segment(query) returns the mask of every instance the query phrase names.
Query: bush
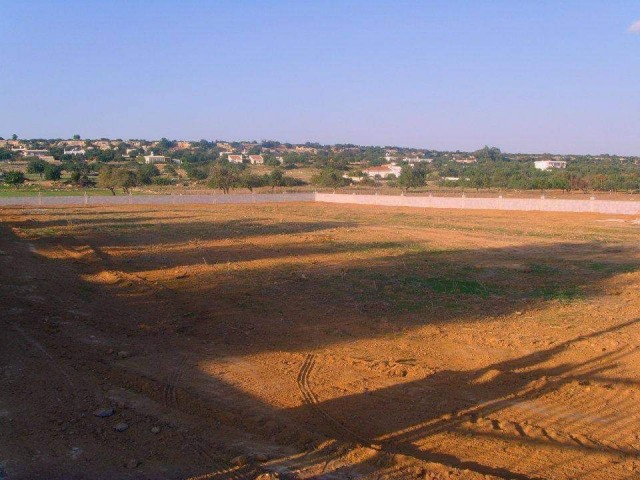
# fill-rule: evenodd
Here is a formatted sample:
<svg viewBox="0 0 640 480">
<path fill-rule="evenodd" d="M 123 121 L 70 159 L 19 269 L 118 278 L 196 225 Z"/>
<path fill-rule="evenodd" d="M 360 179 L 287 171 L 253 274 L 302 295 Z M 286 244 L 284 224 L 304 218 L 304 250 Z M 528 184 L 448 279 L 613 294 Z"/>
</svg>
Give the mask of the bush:
<svg viewBox="0 0 640 480">
<path fill-rule="evenodd" d="M 315 185 L 323 187 L 340 187 L 349 185 L 351 182 L 349 179 L 343 178 L 341 173 L 333 168 L 329 167 L 322 170 L 311 178 L 311 182 Z"/>
<path fill-rule="evenodd" d="M 164 177 L 154 177 L 152 183 L 155 185 L 166 186 L 175 184 L 175 180 L 170 178 Z"/>
<path fill-rule="evenodd" d="M 154 178 L 160 175 L 158 168 L 152 164 L 145 164 L 137 166 L 135 173 L 137 184 L 147 185 L 151 184 L 154 180 Z"/>
<path fill-rule="evenodd" d="M 29 160 L 27 167 L 27 173 L 34 174 L 39 174 L 41 179 L 48 163 L 41 159 L 36 157 Z"/>
<path fill-rule="evenodd" d="M 3 179 L 6 184 L 16 186 L 21 184 L 25 182 L 26 178 L 23 172 L 19 171 L 9 171 L 5 173 Z"/>
<path fill-rule="evenodd" d="M 47 180 L 58 180 L 61 178 L 62 168 L 61 166 L 54 165 L 46 162 L 44 170 L 44 178 Z"/>
</svg>

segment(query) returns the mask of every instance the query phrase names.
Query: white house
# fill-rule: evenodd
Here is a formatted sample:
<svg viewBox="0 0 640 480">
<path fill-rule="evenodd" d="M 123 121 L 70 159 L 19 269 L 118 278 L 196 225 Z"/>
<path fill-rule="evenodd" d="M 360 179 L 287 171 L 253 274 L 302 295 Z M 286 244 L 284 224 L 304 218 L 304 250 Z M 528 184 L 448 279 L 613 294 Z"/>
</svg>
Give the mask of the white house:
<svg viewBox="0 0 640 480">
<path fill-rule="evenodd" d="M 364 174 L 370 177 L 375 177 L 386 178 L 390 175 L 394 175 L 397 177 L 401 172 L 401 167 L 397 165 L 388 164 L 386 165 L 371 167 L 363 170 Z"/>
<path fill-rule="evenodd" d="M 564 169 L 567 165 L 567 161 L 553 160 L 542 160 L 534 162 L 535 168 L 544 171 L 551 169 Z"/>
<path fill-rule="evenodd" d="M 262 155 L 249 155 L 248 157 L 251 164 L 264 164 L 264 159 Z"/>
<path fill-rule="evenodd" d="M 65 154 L 63 155 L 83 155 L 86 153 L 84 149 L 81 149 L 73 148 L 69 150 L 64 149 L 63 153 Z"/>
<path fill-rule="evenodd" d="M 150 155 L 143 156 L 146 164 L 164 163 L 166 160 L 164 156 L 160 155 L 155 155 L 152 151 Z"/>
<path fill-rule="evenodd" d="M 239 164 L 243 162 L 243 156 L 241 155 L 228 155 L 228 161 L 231 163 L 235 163 Z"/>
</svg>

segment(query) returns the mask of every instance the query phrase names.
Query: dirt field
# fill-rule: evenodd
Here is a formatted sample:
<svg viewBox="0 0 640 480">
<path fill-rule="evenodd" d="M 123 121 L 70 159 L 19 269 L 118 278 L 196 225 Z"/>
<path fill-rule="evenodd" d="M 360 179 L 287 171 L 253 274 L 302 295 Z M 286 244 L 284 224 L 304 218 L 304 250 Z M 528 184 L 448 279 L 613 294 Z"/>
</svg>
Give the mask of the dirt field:
<svg viewBox="0 0 640 480">
<path fill-rule="evenodd" d="M 520 479 L 623 479 L 640 477 L 640 297 L 640 220 L 619 216 L 407 209 L 314 204 L 29 209 L 0 209 L 0 479 L 65 478 L 224 479 L 283 478 L 326 479 L 485 478 Z"/>
</svg>

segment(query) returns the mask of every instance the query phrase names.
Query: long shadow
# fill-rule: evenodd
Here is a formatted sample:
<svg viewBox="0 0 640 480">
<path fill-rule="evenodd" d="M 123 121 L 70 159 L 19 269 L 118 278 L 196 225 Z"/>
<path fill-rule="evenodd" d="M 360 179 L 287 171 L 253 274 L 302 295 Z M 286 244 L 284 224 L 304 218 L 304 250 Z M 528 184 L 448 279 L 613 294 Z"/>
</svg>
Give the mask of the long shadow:
<svg viewBox="0 0 640 480">
<path fill-rule="evenodd" d="M 319 254 L 342 254 L 381 250 L 376 258 L 319 262 L 292 270 L 290 265 L 273 264 L 238 272 L 206 272 L 182 286 L 177 278 L 164 285 L 119 283 L 95 287 L 79 276 L 107 269 L 136 274 L 154 265 L 152 254 L 117 257 L 105 253 L 109 248 L 150 244 L 183 244 L 193 239 L 217 240 L 321 232 L 354 224 L 343 222 L 287 222 L 268 224 L 250 220 L 145 226 L 143 232 L 132 222 L 125 221 L 116 237 L 92 233 L 90 220 L 76 233 L 43 240 L 44 245 L 56 242 L 67 246 L 90 245 L 101 263 L 74 265 L 65 260 L 42 260 L 44 271 L 75 276 L 71 289 L 98 289 L 85 297 L 76 290 L 77 300 L 97 304 L 89 309 L 92 324 L 102 329 L 120 328 L 132 335 L 140 334 L 140 325 L 158 334 L 173 333 L 208 341 L 207 349 L 194 349 L 191 354 L 198 363 L 228 355 L 247 355 L 273 351 L 306 352 L 367 338 L 384 338 L 427 325 L 465 320 L 484 310 L 496 317 L 514 312 L 524 305 L 534 308 L 550 301 L 580 301 L 600 296 L 603 283 L 619 274 L 637 270 L 638 248 L 625 247 L 611 257 L 616 261 L 592 266 L 590 260 L 602 247 L 585 243 L 564 243 L 554 258 L 548 259 L 549 244 L 518 247 L 472 249 L 453 252 L 407 251 L 403 242 L 368 242 L 351 245 L 338 244 L 281 247 L 257 254 L 227 247 L 206 249 L 211 258 L 263 259 L 280 260 Z M 487 418 L 514 403 L 534 400 L 571 382 L 598 379 L 623 383 L 633 380 L 607 376 L 611 364 L 627 354 L 623 350 L 608 352 L 579 364 L 544 365 L 557 358 L 571 345 L 634 325 L 638 319 L 586 336 L 581 336 L 547 349 L 475 370 L 463 371 L 441 370 L 425 378 L 387 387 L 368 394 L 353 394 L 321 402 L 309 387 L 310 370 L 299 379 L 305 404 L 297 409 L 278 410 L 222 381 L 207 376 L 209 393 L 188 392 L 200 411 L 212 395 L 220 399 L 206 408 L 213 417 L 229 398 L 236 398 L 235 422 L 246 410 L 291 421 L 311 417 L 312 428 L 340 441 L 377 443 L 382 452 L 396 453 L 505 478 L 536 478 L 504 468 L 493 466 L 416 446 L 442 431 L 462 431 L 466 422 Z M 428 392 L 433 400 L 418 409 L 409 401 L 397 403 L 411 391 Z M 181 258 L 156 264 L 170 269 L 186 265 L 182 259 L 202 250 L 187 248 L 180 252 Z M 379 423 L 362 418 L 362 412 L 390 412 L 394 413 Z M 18 241 L 8 227 L 39 228 L 37 220 L 35 225 L 9 224 L 0 227 L 5 238 Z M 165 351 L 178 343 L 166 336 L 162 341 Z M 592 448 L 574 443 L 570 446 L 588 455 Z M 244 427 L 260 433 L 261 425 L 249 422 Z M 502 435 L 498 428 L 477 435 Z M 498 372 L 491 380 L 478 382 L 491 372 Z M 541 386 L 528 387 L 540 379 L 547 379 Z M 540 440 L 521 437 L 519 441 L 535 443 Z M 617 450 L 619 455 L 631 455 L 631 451 Z M 164 302 L 158 312 L 158 298 Z"/>
<path fill-rule="evenodd" d="M 45 227 L 43 237 L 49 237 L 52 233 L 56 236 L 50 239 L 58 241 L 78 236 L 92 240 L 93 244 L 102 247 L 116 243 L 120 246 L 149 245 L 163 245 L 178 244 L 192 240 L 205 241 L 228 240 L 239 240 L 247 238 L 274 235 L 288 235 L 310 233 L 342 227 L 355 226 L 352 222 L 321 221 L 297 222 L 279 222 L 263 223 L 255 219 L 218 221 L 195 221 L 156 223 L 138 223 L 124 219 L 102 222 L 98 221 L 94 224 L 90 221 L 83 223 L 76 228 L 52 232 Z M 11 224 L 12 227 L 20 227 L 28 233 L 30 229 L 38 237 L 41 223 L 31 221 L 27 225 Z M 68 227 L 73 227 L 67 222 L 61 222 Z"/>
</svg>

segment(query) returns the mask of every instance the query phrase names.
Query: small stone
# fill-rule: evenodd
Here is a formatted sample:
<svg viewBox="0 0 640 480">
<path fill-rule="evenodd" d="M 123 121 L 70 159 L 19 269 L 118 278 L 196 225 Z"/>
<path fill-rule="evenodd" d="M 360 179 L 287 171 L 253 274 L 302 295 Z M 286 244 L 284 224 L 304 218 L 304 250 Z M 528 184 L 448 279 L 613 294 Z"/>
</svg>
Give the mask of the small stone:
<svg viewBox="0 0 640 480">
<path fill-rule="evenodd" d="M 156 434 L 160 433 L 161 432 L 161 428 L 159 426 L 155 426 L 151 428 L 151 433 Z"/>
<path fill-rule="evenodd" d="M 231 463 L 236 466 L 243 466 L 247 464 L 248 459 L 246 456 L 242 455 L 236 457 L 231 460 Z"/>
<path fill-rule="evenodd" d="M 129 427 L 128 423 L 122 422 L 115 425 L 114 428 L 115 431 L 122 432 L 126 431 Z"/>
<path fill-rule="evenodd" d="M 126 358 L 130 356 L 130 353 L 127 351 L 122 350 L 124 351 L 118 351 L 117 356 L 120 358 Z"/>
<path fill-rule="evenodd" d="M 126 464 L 126 468 L 130 469 L 134 469 L 138 467 L 140 465 L 140 461 L 136 459 L 129 459 Z"/>
<path fill-rule="evenodd" d="M 279 475 L 277 473 L 273 472 L 269 472 L 267 473 L 263 473 L 257 476 L 254 480 L 274 480 L 279 479 Z"/>
<path fill-rule="evenodd" d="M 111 416 L 114 415 L 115 411 L 113 407 L 108 407 L 106 408 L 101 408 L 96 410 L 93 414 L 98 417 L 102 418 L 106 418 Z"/>
<path fill-rule="evenodd" d="M 266 454 L 262 453 L 255 453 L 253 457 L 256 461 L 261 462 L 266 462 L 270 459 L 269 458 Z"/>
<path fill-rule="evenodd" d="M 519 316 L 523 315 L 523 312 L 521 311 L 516 311 L 515 314 Z"/>
</svg>

